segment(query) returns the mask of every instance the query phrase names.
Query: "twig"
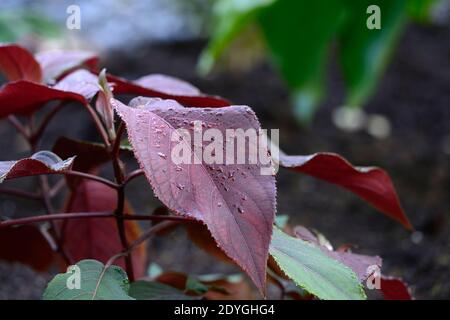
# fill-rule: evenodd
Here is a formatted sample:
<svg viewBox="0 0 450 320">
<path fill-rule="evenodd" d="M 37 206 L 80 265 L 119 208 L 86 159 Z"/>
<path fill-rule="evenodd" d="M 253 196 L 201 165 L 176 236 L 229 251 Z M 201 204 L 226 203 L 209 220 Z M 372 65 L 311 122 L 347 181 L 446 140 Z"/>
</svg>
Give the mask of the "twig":
<svg viewBox="0 0 450 320">
<path fill-rule="evenodd" d="M 35 200 L 39 200 L 39 202 L 42 198 L 39 194 L 25 191 L 13 189 L 5 188 L 0 188 L 0 193 L 9 195 L 14 196 L 32 199 Z"/>
<path fill-rule="evenodd" d="M 123 182 L 123 185 L 127 185 L 129 183 L 134 179 L 142 175 L 144 175 L 144 171 L 141 169 L 137 169 L 128 174 L 125 178 Z"/>
<path fill-rule="evenodd" d="M 34 223 L 58 220 L 78 219 L 85 218 L 111 218 L 115 217 L 114 212 L 82 212 L 78 213 L 57 213 L 50 215 L 41 215 L 23 218 L 0 221 L 0 229 L 3 228 L 18 225 L 22 225 Z M 184 221 L 196 221 L 190 218 L 181 216 L 163 215 L 137 215 L 123 214 L 123 220 L 151 221 L 175 221 L 179 222 Z"/>
<path fill-rule="evenodd" d="M 8 120 L 13 127 L 28 141 L 29 137 L 29 133 L 28 131 L 22 124 L 18 119 L 18 118 L 12 115 L 10 115 L 9 117 L 8 115 Z"/>
</svg>

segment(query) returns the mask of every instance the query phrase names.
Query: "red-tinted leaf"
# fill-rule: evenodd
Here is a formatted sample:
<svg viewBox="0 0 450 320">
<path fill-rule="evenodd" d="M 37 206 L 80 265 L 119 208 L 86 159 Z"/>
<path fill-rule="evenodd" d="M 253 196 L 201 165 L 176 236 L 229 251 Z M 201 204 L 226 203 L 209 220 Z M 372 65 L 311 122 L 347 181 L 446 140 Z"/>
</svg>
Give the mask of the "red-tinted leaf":
<svg viewBox="0 0 450 320">
<path fill-rule="evenodd" d="M 210 254 L 216 258 L 220 260 L 228 263 L 233 262 L 226 255 L 217 245 L 208 229 L 204 225 L 197 223 L 190 223 L 185 225 L 186 230 L 189 237 L 191 241 L 206 252 Z"/>
<path fill-rule="evenodd" d="M 107 75 L 107 80 L 113 84 L 114 88 L 114 94 L 130 94 L 147 96 L 152 97 L 157 97 L 165 99 L 173 99 L 183 105 L 191 107 L 223 107 L 231 105 L 227 100 L 219 97 L 201 94 L 196 88 L 183 81 L 173 78 L 159 75 L 156 77 L 153 75 L 148 76 L 138 79 L 139 83 L 131 81 L 111 75 Z"/>
<path fill-rule="evenodd" d="M 73 170 L 89 173 L 93 171 L 110 160 L 110 155 L 104 145 L 72 139 L 64 137 L 60 137 L 56 142 L 52 150 L 56 154 L 62 158 L 68 158 L 76 155 L 76 157 L 73 163 Z M 66 179 L 71 188 L 75 187 L 81 179 L 79 177 L 71 176 L 66 176 Z"/>
<path fill-rule="evenodd" d="M 400 279 L 391 277 L 381 276 L 381 291 L 383 295 L 385 300 L 412 300 L 413 298 L 411 294 L 410 290 L 406 284 Z"/>
<path fill-rule="evenodd" d="M 0 72 L 2 72 L 9 81 L 25 80 L 38 83 L 42 82 L 42 71 L 40 66 L 31 53 L 25 49 L 17 45 L 4 45 L 0 44 Z"/>
<path fill-rule="evenodd" d="M 63 221 L 59 223 L 61 230 L 64 235 L 63 244 L 69 256 L 76 261 L 87 259 L 95 259 L 105 263 L 114 255 L 122 251 L 116 220 L 113 218 L 87 218 L 83 219 L 76 219 Z M 65 208 L 64 212 L 83 212 L 112 211 L 116 208 L 117 202 L 117 195 L 116 191 L 98 182 L 89 180 L 85 180 L 78 184 L 76 191 L 72 192 Z M 134 250 L 132 254 L 134 270 L 137 277 L 142 277 L 145 273 L 146 252 L 145 245 L 141 245 L 140 247 Z M 127 241 L 131 242 L 137 239 L 141 233 L 139 225 L 134 221 L 125 221 Z M 116 261 L 118 265 L 124 268 L 125 266 L 123 257 Z M 131 212 L 128 208 L 126 211 Z"/>
<path fill-rule="evenodd" d="M 73 72 L 66 76 L 56 84 L 53 88 L 59 90 L 69 92 L 73 92 L 83 96 L 87 100 L 91 99 L 100 89 L 97 76 L 88 71 L 84 70 L 78 70 Z"/>
<path fill-rule="evenodd" d="M 36 54 L 36 58 L 42 68 L 44 81 L 47 83 L 52 83 L 61 76 L 67 72 L 83 66 L 92 69 L 97 69 L 98 57 L 95 53 L 84 51 L 73 51 L 55 50 L 53 51 L 41 52 Z"/>
<path fill-rule="evenodd" d="M 345 251 L 333 251 L 332 247 L 323 245 L 319 238 L 306 228 L 302 226 L 296 226 L 294 230 L 295 235 L 299 238 L 320 247 L 323 252 L 333 259 L 338 261 L 352 269 L 357 275 L 360 281 L 367 279 L 371 274 L 370 266 L 376 266 L 381 269 L 382 261 L 380 257 L 376 256 L 369 256 L 357 254 Z"/>
<path fill-rule="evenodd" d="M 46 103 L 53 100 L 71 100 L 78 101 L 83 104 L 85 104 L 86 100 L 82 95 L 72 92 L 62 91 L 43 85 L 27 81 L 18 81 L 16 82 L 9 83 L 0 88 L 0 118 L 2 118 L 12 114 L 29 114 L 34 112 L 40 108 Z"/>
<path fill-rule="evenodd" d="M 63 161 L 56 155 L 48 151 L 41 151 L 34 154 L 29 158 L 13 161 L 0 161 L 0 183 L 7 179 L 11 179 L 29 176 L 46 174 L 63 173 L 71 168 L 74 158 L 73 157 Z"/>
<path fill-rule="evenodd" d="M 307 156 L 288 156 L 280 153 L 279 165 L 340 186 L 354 193 L 372 205 L 377 209 L 404 225 L 407 229 L 413 229 L 401 206 L 397 194 L 390 178 L 386 172 L 381 169 L 374 167 L 354 167 L 347 161 L 338 155 L 329 153 L 319 153 Z"/>
<path fill-rule="evenodd" d="M 247 272 L 262 293 L 265 289 L 266 275 L 266 265 L 275 212 L 275 180 L 273 176 L 260 175 L 261 164 L 228 165 L 182 164 L 176 166 L 171 159 L 172 150 L 176 144 L 171 142 L 172 135 L 176 129 L 184 129 L 193 134 L 194 129 L 190 124 L 200 120 L 205 127 L 218 129 L 225 138 L 225 129 L 259 129 L 259 123 L 250 108 L 243 106 L 232 106 L 220 109 L 183 108 L 174 101 L 154 101 L 144 106 L 133 108 L 124 105 L 117 100 L 113 100 L 113 105 L 126 124 L 129 138 L 133 146 L 134 153 L 159 199 L 173 211 L 196 219 L 205 223 L 219 246 L 224 252 Z M 193 146 L 180 136 L 180 143 L 188 148 L 192 155 Z M 209 143 L 203 142 L 203 147 Z"/>
<path fill-rule="evenodd" d="M 38 271 L 44 271 L 48 269 L 53 262 L 54 254 L 49 244 L 40 231 L 39 228 L 33 225 L 25 225 L 23 226 L 13 227 L 0 229 L 0 260 L 25 264 L 30 266 Z"/>
</svg>

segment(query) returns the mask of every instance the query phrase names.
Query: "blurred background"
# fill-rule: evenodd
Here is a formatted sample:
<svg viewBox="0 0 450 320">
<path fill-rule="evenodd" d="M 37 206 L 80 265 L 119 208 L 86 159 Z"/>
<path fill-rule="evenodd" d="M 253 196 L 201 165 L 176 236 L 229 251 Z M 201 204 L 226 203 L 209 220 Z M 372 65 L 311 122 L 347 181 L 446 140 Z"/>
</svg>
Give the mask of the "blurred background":
<svg viewBox="0 0 450 320">
<path fill-rule="evenodd" d="M 336 247 L 348 243 L 355 244 L 361 253 L 383 257 L 383 273 L 402 277 L 412 288 L 417 299 L 450 299 L 450 287 L 450 0 L 381 0 L 377 1 L 323 0 L 133 0 L 100 1 L 2 0 L 0 4 L 0 42 L 17 42 L 33 51 L 56 49 L 81 49 L 99 52 L 101 64 L 111 73 L 131 79 L 151 73 L 161 73 L 178 77 L 194 84 L 204 92 L 226 97 L 235 104 L 250 105 L 255 111 L 263 127 L 280 129 L 280 147 L 289 154 L 307 154 L 322 151 L 339 153 L 355 165 L 373 165 L 382 167 L 390 173 L 406 212 L 417 230 L 410 233 L 347 192 L 325 183 L 283 171 L 278 175 L 278 214 L 289 215 L 291 225 L 299 224 L 322 231 Z M 163 269 L 200 274 L 221 272 L 231 274 L 240 271 L 214 260 L 190 244 L 181 229 L 150 246 L 150 257 Z M 25 266 L 0 262 L 0 298 L 39 298 L 51 275 L 37 273 Z M 57 120 L 69 116 L 70 121 L 54 121 L 46 132 L 44 148 L 50 149 L 59 135 L 88 140 L 96 139 L 94 130 L 82 109 L 71 107 L 58 114 Z M 4 120 L 0 124 L 0 160 L 14 159 L 27 153 L 24 142 Z M 129 196 L 136 212 L 152 212 L 159 204 L 143 178 L 130 185 Z M 42 210 L 31 203 L 0 195 L 0 216 L 18 217 L 31 210 Z M 381 11 L 381 29 L 370 30 L 367 19 L 377 11 L 366 12 L 369 4 L 377 4 Z M 65 23 L 73 11 L 66 11 L 72 4 L 80 9 L 81 29 L 69 29 Z M 35 181 L 22 179 L 17 184 L 33 190 Z M 136 166 L 131 157 L 127 162 L 130 167 Z M 371 20 L 371 26 L 376 28 L 377 20 Z"/>
</svg>

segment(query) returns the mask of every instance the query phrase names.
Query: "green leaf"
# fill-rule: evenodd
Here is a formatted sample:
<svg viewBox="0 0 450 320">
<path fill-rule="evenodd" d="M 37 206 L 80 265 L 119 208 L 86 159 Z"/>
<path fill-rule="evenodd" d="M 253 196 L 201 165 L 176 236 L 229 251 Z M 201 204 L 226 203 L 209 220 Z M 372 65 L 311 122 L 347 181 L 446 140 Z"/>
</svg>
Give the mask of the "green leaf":
<svg viewBox="0 0 450 320">
<path fill-rule="evenodd" d="M 329 53 L 330 46 L 344 18 L 345 8 L 341 0 L 298 0 L 294 1 L 286 0 L 279 0 L 271 6 L 262 10 L 259 20 L 267 43 L 272 53 L 273 60 L 288 84 L 294 91 L 293 98 L 296 116 L 302 123 L 309 122 L 317 106 L 323 98 L 326 63 Z"/>
<path fill-rule="evenodd" d="M 185 294 L 181 291 L 175 288 L 162 283 L 151 281 L 138 281 L 131 283 L 129 292 L 130 296 L 138 300 L 197 300 L 202 297 L 197 297 L 189 296 Z"/>
<path fill-rule="evenodd" d="M 126 273 L 119 266 L 109 266 L 107 269 L 101 262 L 94 260 L 83 260 L 74 265 L 79 268 L 80 284 L 79 289 L 75 286 L 70 290 L 68 284 L 76 284 L 75 278 L 77 275 L 77 270 L 56 275 L 54 279 L 48 284 L 43 296 L 44 300 L 134 300 L 128 295 L 129 287 L 129 283 Z"/>
<path fill-rule="evenodd" d="M 188 278 L 186 282 L 186 289 L 187 291 L 191 291 L 197 294 L 201 294 L 199 295 L 205 294 L 209 290 L 208 286 L 205 285 L 199 281 L 192 277 L 188 277 Z"/>
<path fill-rule="evenodd" d="M 341 52 L 341 60 L 342 68 L 348 91 L 346 105 L 357 107 L 363 105 L 373 92 L 390 59 L 406 21 L 406 0 L 361 0 L 355 1 L 347 0 L 348 14 L 345 25 L 340 36 Z M 371 30 L 367 28 L 366 23 L 370 15 L 366 11 L 368 6 L 373 4 L 379 6 L 381 14 L 381 29 L 375 29 Z"/>
<path fill-rule="evenodd" d="M 215 21 L 210 41 L 207 47 L 203 50 L 198 63 L 198 69 L 201 74 L 205 74 L 209 73 L 219 57 L 223 54 L 226 48 L 243 29 L 251 22 L 255 19 L 255 16 L 260 9 L 271 5 L 271 4 L 277 0 L 217 0 L 214 6 L 213 11 Z"/>
<path fill-rule="evenodd" d="M 422 23 L 426 23 L 430 21 L 431 13 L 435 6 L 439 4 L 440 0 L 409 0 L 407 4 L 409 17 L 413 19 L 415 21 Z"/>
<path fill-rule="evenodd" d="M 270 247 L 270 253 L 284 273 L 288 276 L 299 286 L 321 299 L 328 299 L 337 300 L 344 299 L 359 300 L 366 299 L 365 294 L 359 282 L 356 274 L 349 268 L 325 255 L 320 249 L 302 240 L 289 236 L 274 226 L 272 240 Z"/>
</svg>

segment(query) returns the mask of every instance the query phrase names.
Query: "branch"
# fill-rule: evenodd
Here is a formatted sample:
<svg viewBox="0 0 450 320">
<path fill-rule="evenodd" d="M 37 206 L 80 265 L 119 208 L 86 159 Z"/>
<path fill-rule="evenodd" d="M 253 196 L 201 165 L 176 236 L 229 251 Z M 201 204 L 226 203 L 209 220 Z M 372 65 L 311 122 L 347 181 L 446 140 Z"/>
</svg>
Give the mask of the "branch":
<svg viewBox="0 0 450 320">
<path fill-rule="evenodd" d="M 124 187 L 126 185 L 134 179 L 142 175 L 144 175 L 144 171 L 141 169 L 137 169 L 128 174 L 125 178 L 123 182 Z"/>
<path fill-rule="evenodd" d="M 119 185 L 111 181 L 101 177 L 94 175 L 78 171 L 69 170 L 62 173 L 70 176 L 74 176 L 82 178 L 96 181 L 106 185 L 114 189 L 118 189 Z"/>
<path fill-rule="evenodd" d="M 49 215 L 42 215 L 30 217 L 16 219 L 6 220 L 0 222 L 0 229 L 11 226 L 29 224 L 33 223 L 50 221 L 59 220 L 78 219 L 85 218 L 111 218 L 116 217 L 115 212 L 82 212 L 80 213 L 60 213 Z M 160 221 L 195 222 L 195 220 L 191 218 L 181 216 L 165 215 L 136 215 L 124 214 L 123 217 L 124 220 L 151 221 Z"/>
<path fill-rule="evenodd" d="M 14 196 L 32 199 L 35 200 L 39 200 L 39 202 L 42 198 L 39 194 L 25 191 L 13 189 L 5 188 L 0 188 L 0 193 L 9 195 Z"/>
<path fill-rule="evenodd" d="M 10 115 L 9 117 L 8 115 L 8 120 L 13 127 L 27 140 L 29 139 L 29 133 L 27 129 L 26 129 L 18 119 L 16 116 Z"/>
</svg>

